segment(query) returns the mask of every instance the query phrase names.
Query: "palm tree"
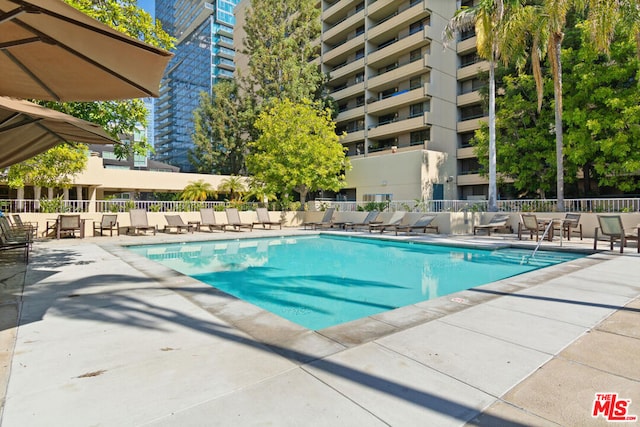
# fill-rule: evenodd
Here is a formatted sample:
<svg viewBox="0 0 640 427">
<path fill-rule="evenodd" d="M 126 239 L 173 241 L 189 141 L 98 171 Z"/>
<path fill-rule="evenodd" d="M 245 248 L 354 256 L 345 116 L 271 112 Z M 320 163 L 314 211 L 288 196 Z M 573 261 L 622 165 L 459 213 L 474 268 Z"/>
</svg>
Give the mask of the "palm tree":
<svg viewBox="0 0 640 427">
<path fill-rule="evenodd" d="M 242 194 L 242 193 L 246 192 L 246 188 L 242 178 L 238 176 L 233 175 L 229 177 L 222 180 L 218 188 L 219 192 L 229 193 L 230 200 L 233 201 L 237 200 Z"/>
<path fill-rule="evenodd" d="M 530 48 L 533 73 L 537 88 L 539 111 L 542 104 L 543 83 L 540 63 L 546 52 L 550 63 L 554 86 L 556 155 L 557 173 L 557 211 L 564 211 L 564 169 L 562 104 L 563 106 L 561 49 L 568 10 L 572 8 L 589 11 L 587 20 L 591 25 L 591 37 L 597 49 L 604 53 L 608 53 L 609 44 L 614 34 L 617 23 L 624 19 L 633 30 L 638 48 L 638 55 L 640 59 L 640 2 L 636 0 L 624 0 L 611 2 L 610 0 L 542 0 L 541 4 L 527 5 L 512 19 L 515 24 L 510 32 L 516 40 L 511 46 L 530 44 Z"/>
<path fill-rule="evenodd" d="M 183 190 L 180 196 L 181 200 L 196 201 L 205 201 L 208 197 L 216 194 L 216 192 L 212 185 L 203 181 L 204 180 L 199 180 L 194 182 L 190 182 Z"/>
<path fill-rule="evenodd" d="M 489 61 L 489 182 L 488 211 L 497 211 L 496 159 L 495 94 L 495 66 L 501 52 L 500 45 L 503 40 L 500 36 L 500 30 L 505 21 L 506 11 L 505 6 L 518 3 L 513 0 L 507 0 L 505 5 L 505 0 L 480 0 L 476 5 L 458 10 L 443 31 L 443 38 L 445 46 L 457 34 L 464 31 L 475 29 L 477 40 L 477 51 L 479 56 Z"/>
</svg>

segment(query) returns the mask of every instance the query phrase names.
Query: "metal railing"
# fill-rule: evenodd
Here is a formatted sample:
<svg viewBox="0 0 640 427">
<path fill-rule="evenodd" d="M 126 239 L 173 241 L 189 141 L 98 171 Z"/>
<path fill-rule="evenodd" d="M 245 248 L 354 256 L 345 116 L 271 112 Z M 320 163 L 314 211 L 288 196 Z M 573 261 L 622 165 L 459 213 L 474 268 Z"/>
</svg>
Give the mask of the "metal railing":
<svg viewBox="0 0 640 427">
<path fill-rule="evenodd" d="M 73 212 L 108 212 L 127 212 L 131 209 L 144 209 L 150 212 L 184 212 L 197 211 L 202 208 L 210 208 L 221 210 L 230 205 L 230 202 L 212 201 L 197 202 L 191 201 L 153 201 L 109 200 L 87 201 L 52 199 L 35 200 L 31 199 L 1 199 L 0 204 L 0 211 L 7 213 L 28 213 L 45 212 L 50 213 Z M 488 202 L 484 200 L 432 200 L 428 201 L 410 200 L 400 200 L 371 202 L 341 201 L 318 199 L 310 202 L 322 208 L 334 207 L 339 211 L 383 210 L 388 211 L 431 212 L 439 212 L 488 211 Z M 584 212 L 607 213 L 640 212 L 640 198 L 591 198 L 589 199 L 564 199 L 565 212 Z M 549 212 L 556 211 L 557 200 L 553 199 L 520 199 L 518 200 L 498 200 L 497 205 L 500 212 Z M 239 208 L 246 210 L 256 209 L 257 203 L 243 202 Z"/>
<path fill-rule="evenodd" d="M 488 202 L 484 200 L 433 200 L 429 201 L 409 200 L 403 200 L 371 202 L 366 202 L 321 200 L 316 203 L 324 207 L 333 206 L 339 211 L 376 210 L 418 212 L 452 212 L 475 211 L 480 212 L 488 210 Z M 640 212 L 640 198 L 598 198 L 596 199 L 564 199 L 564 212 L 584 212 L 607 213 Z M 557 199 L 521 199 L 519 200 L 501 200 L 497 201 L 498 210 L 504 212 L 551 212 L 556 211 Z"/>
</svg>

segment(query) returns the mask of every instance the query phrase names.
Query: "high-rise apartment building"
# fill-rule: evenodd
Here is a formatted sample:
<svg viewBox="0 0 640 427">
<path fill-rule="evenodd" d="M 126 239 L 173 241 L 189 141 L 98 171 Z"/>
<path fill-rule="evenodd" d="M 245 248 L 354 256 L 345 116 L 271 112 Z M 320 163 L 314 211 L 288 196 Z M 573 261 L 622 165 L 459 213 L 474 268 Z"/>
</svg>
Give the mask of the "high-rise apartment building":
<svg viewBox="0 0 640 427">
<path fill-rule="evenodd" d="M 473 5 L 473 0 L 456 1 L 450 0 L 320 0 L 317 6 L 321 8 L 322 34 L 320 39 L 321 51 L 317 63 L 329 78 L 327 88 L 339 107 L 337 130 L 346 134 L 342 140 L 353 167 L 346 175 L 348 185 L 337 198 L 362 201 L 407 200 L 429 200 L 487 198 L 487 180 L 479 175 L 479 163 L 468 141 L 486 118 L 479 90 L 485 83 L 478 74 L 488 70 L 488 63 L 479 59 L 476 53 L 476 38 L 473 32 L 464 34 L 445 47 L 442 40 L 443 30 L 459 7 Z M 248 6 L 249 0 L 243 0 L 237 9 L 238 33 L 242 32 L 240 24 L 244 16 L 243 6 Z M 238 58 L 238 70 L 243 68 L 242 58 Z M 243 38 L 239 33 L 235 43 Z"/>
<path fill-rule="evenodd" d="M 188 160 L 187 153 L 193 146 L 191 136 L 193 132 L 193 111 L 199 106 L 200 92 L 210 93 L 213 85 L 220 79 L 233 78 L 234 69 L 233 28 L 235 21 L 233 10 L 240 0 L 156 0 L 155 17 L 162 22 L 163 29 L 177 39 L 174 57 L 168 66 L 163 78 L 160 96 L 155 102 L 154 120 L 155 128 L 155 159 L 180 167 L 182 172 L 191 172 L 195 170 Z"/>
</svg>

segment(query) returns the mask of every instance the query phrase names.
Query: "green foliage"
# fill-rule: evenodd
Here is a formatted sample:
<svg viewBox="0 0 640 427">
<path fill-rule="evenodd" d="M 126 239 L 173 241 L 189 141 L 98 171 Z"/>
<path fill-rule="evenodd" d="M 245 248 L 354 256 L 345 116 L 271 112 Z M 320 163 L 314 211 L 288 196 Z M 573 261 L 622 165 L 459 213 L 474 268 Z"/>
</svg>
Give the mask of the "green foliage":
<svg viewBox="0 0 640 427">
<path fill-rule="evenodd" d="M 60 213 L 67 212 L 68 208 L 65 206 L 64 201 L 62 195 L 52 199 L 48 199 L 44 198 L 40 200 L 40 212 L 45 213 Z"/>
<path fill-rule="evenodd" d="M 192 138 L 194 145 L 194 149 L 188 152 L 189 161 L 194 165 L 199 173 L 240 174 L 244 172 L 244 156 L 246 149 L 242 136 L 244 132 L 245 107 L 238 93 L 238 87 L 235 81 L 223 81 L 214 85 L 212 96 L 205 92 L 200 93 L 200 105 L 194 112 L 194 131 Z"/>
<path fill-rule="evenodd" d="M 313 43 L 321 34 L 320 10 L 314 0 L 251 0 L 251 6 L 247 11 L 245 26 L 246 36 L 244 40 L 245 48 L 243 52 L 249 56 L 249 74 L 243 77 L 245 88 L 257 102 L 267 101 L 273 98 L 287 98 L 297 102 L 306 99 L 313 99 L 324 79 L 318 67 L 312 60 L 318 56 L 318 47 Z"/>
<path fill-rule="evenodd" d="M 215 195 L 216 192 L 212 185 L 209 183 L 204 182 L 204 180 L 199 180 L 194 182 L 190 182 L 183 190 L 180 196 L 180 200 L 191 201 L 205 201 L 211 196 Z"/>
<path fill-rule="evenodd" d="M 260 134 L 259 138 L 251 143 L 252 152 L 247 159 L 248 168 L 258 181 L 263 182 L 267 191 L 279 194 L 291 194 L 295 191 L 299 193 L 301 202 L 305 202 L 308 191 L 326 190 L 337 191 L 345 186 L 344 172 L 350 165 L 345 155 L 345 150 L 335 132 L 335 124 L 331 119 L 329 110 L 317 110 L 309 101 L 296 104 L 286 99 L 276 101 L 267 109 L 261 113 L 255 125 Z"/>
<path fill-rule="evenodd" d="M 74 175 L 84 170 L 86 166 L 88 155 L 88 151 L 86 145 L 80 144 L 73 146 L 66 144 L 61 144 L 22 162 L 9 167 L 7 179 L 9 187 L 18 188 L 27 185 L 34 185 L 44 187 L 58 187 L 69 188 L 73 181 L 72 179 Z"/>
<path fill-rule="evenodd" d="M 159 204 L 149 205 L 149 211 L 152 212 L 160 212 L 162 208 L 162 205 Z"/>
<path fill-rule="evenodd" d="M 230 202 L 234 202 L 241 201 L 243 194 L 247 191 L 243 178 L 233 175 L 229 177 L 222 180 L 218 187 L 218 191 L 224 193 L 228 193 Z"/>
<path fill-rule="evenodd" d="M 363 211 L 372 211 L 376 210 L 381 212 L 386 210 L 388 207 L 388 202 L 376 202 L 372 201 L 365 204 L 363 209 L 365 210 Z"/>
</svg>

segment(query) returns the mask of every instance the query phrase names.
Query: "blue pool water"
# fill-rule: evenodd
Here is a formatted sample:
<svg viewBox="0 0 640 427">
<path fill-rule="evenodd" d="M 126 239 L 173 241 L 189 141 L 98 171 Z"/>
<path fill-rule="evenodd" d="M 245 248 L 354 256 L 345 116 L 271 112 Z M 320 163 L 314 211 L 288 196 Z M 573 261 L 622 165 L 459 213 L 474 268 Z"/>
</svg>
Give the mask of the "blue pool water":
<svg viewBox="0 0 640 427">
<path fill-rule="evenodd" d="M 486 250 L 350 237 L 320 235 L 312 236 L 267 238 L 136 246 L 128 247 L 132 251 L 310 329 L 317 330 L 481 285 L 536 269 L 578 258 L 584 255 L 562 252 L 539 252 L 530 260 L 531 250 L 508 249 Z"/>
</svg>

